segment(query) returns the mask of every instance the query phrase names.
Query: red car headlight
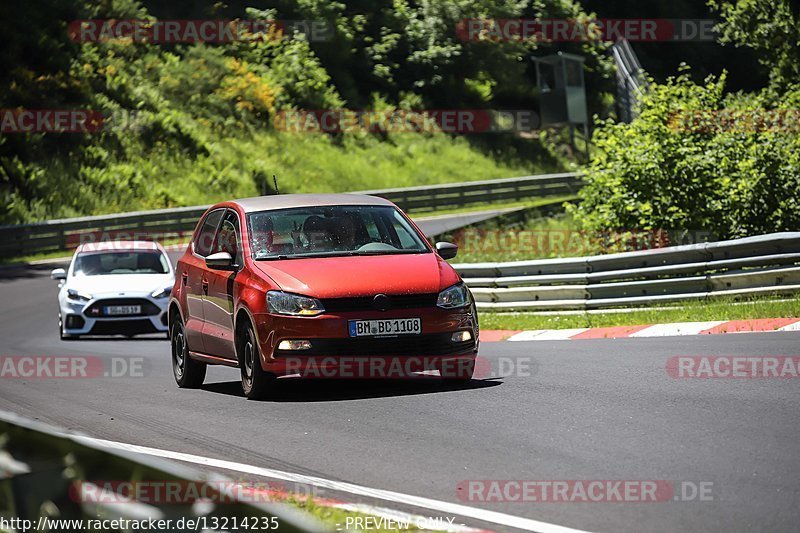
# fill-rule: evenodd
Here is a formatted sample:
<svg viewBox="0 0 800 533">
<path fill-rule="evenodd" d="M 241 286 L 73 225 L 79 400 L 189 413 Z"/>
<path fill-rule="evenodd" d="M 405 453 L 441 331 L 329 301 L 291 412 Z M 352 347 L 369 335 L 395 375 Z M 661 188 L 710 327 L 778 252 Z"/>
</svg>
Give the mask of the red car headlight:
<svg viewBox="0 0 800 533">
<path fill-rule="evenodd" d="M 283 315 L 300 316 L 315 316 L 324 312 L 325 310 L 322 304 L 318 299 L 279 291 L 268 291 L 267 296 L 267 306 L 270 313 Z"/>
<path fill-rule="evenodd" d="M 470 296 L 467 287 L 462 283 L 458 283 L 440 292 L 438 296 L 437 306 L 441 308 L 450 309 L 465 307 L 470 304 Z"/>
</svg>

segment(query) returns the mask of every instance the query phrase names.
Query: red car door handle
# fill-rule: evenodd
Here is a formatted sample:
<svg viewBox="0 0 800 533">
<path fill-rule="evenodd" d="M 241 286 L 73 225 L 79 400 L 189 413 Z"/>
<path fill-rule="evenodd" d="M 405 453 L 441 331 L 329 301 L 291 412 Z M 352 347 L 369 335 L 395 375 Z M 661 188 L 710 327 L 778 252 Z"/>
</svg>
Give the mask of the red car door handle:
<svg viewBox="0 0 800 533">
<path fill-rule="evenodd" d="M 188 273 L 184 272 L 181 275 L 182 280 L 182 284 L 185 286 L 187 284 L 188 280 Z"/>
<path fill-rule="evenodd" d="M 209 284 L 208 280 L 202 280 L 202 286 L 203 292 L 207 294 L 208 292 Z"/>
</svg>

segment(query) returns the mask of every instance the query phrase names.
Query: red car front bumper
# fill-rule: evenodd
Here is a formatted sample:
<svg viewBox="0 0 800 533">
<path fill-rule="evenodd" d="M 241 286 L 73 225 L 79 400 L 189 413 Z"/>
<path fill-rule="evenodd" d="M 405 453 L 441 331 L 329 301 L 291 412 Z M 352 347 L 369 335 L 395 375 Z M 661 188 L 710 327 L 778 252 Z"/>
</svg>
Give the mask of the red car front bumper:
<svg viewBox="0 0 800 533">
<path fill-rule="evenodd" d="M 405 377 L 401 374 L 437 369 L 444 365 L 456 365 L 475 360 L 478 349 L 478 323 L 472 308 L 449 310 L 437 308 L 414 308 L 383 311 L 370 310 L 327 313 L 314 317 L 295 317 L 266 314 L 256 315 L 256 331 L 261 349 L 262 369 L 280 375 L 299 373 L 311 377 L 318 373 L 320 377 Z M 351 320 L 402 319 L 420 318 L 422 330 L 419 335 L 403 335 L 387 337 L 350 337 L 348 324 Z M 312 348 L 305 350 L 279 350 L 278 346 L 282 340 L 309 340 Z M 455 341 L 451 338 L 455 332 L 469 332 L 471 339 Z"/>
</svg>

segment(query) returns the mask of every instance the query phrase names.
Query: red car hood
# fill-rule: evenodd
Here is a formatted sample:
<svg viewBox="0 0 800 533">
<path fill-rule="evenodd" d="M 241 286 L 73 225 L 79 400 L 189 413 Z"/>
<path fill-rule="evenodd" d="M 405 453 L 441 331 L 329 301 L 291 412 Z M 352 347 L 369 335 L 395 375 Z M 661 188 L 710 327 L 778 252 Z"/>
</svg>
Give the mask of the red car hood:
<svg viewBox="0 0 800 533">
<path fill-rule="evenodd" d="M 435 293 L 459 281 L 459 277 L 450 265 L 433 253 L 426 254 L 315 258 L 255 261 L 255 265 L 275 282 L 284 291 L 322 298 L 370 296 L 377 294 Z"/>
</svg>

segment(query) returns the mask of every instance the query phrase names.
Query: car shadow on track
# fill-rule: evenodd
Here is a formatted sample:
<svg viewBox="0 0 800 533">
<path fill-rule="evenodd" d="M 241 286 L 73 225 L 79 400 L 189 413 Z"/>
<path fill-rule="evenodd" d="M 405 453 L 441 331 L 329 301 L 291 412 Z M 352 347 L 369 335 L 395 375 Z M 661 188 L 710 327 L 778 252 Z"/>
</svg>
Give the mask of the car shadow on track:
<svg viewBox="0 0 800 533">
<path fill-rule="evenodd" d="M 167 342 L 170 340 L 163 334 L 156 333 L 152 334 L 142 334 L 131 337 L 120 335 L 114 336 L 110 335 L 102 336 L 89 336 L 85 335 L 75 338 L 77 337 L 62 339 L 63 342 L 83 342 L 87 341 L 102 342 L 112 341 L 110 342 L 127 341 L 125 342 L 154 341 Z"/>
<path fill-rule="evenodd" d="M 279 379 L 273 387 L 270 393 L 263 401 L 272 402 L 301 402 L 344 401 L 399 396 L 442 393 L 473 390 L 493 387 L 501 385 L 503 381 L 491 380 L 474 380 L 464 383 L 447 383 L 436 377 L 425 377 L 397 380 L 309 379 L 291 377 Z M 244 397 L 240 381 L 208 383 L 201 387 L 205 391 L 234 396 Z"/>
<path fill-rule="evenodd" d="M 5 282 L 10 282 L 21 279 L 45 278 L 49 278 L 50 272 L 55 268 L 68 266 L 68 261 L 64 264 L 52 265 L 0 265 L 0 283 Z M 53 287 L 57 287 L 57 283 L 53 282 Z"/>
</svg>

